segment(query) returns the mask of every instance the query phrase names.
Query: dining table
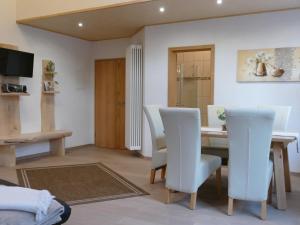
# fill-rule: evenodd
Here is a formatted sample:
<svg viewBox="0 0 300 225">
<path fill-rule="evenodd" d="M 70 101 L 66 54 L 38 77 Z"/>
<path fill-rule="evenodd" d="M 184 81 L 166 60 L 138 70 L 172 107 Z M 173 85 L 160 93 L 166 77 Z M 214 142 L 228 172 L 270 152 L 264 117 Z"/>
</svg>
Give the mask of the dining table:
<svg viewBox="0 0 300 225">
<path fill-rule="evenodd" d="M 272 134 L 272 140 L 270 148 L 273 153 L 274 173 L 276 192 L 276 198 L 277 208 L 281 210 L 286 210 L 287 208 L 286 192 L 291 192 L 291 184 L 289 163 L 288 152 L 288 145 L 293 142 L 297 142 L 297 149 L 298 145 L 299 133 L 285 132 L 281 132 L 274 131 Z M 228 134 L 226 130 L 222 130 L 222 128 L 201 127 L 201 137 L 218 138 L 228 138 Z"/>
</svg>

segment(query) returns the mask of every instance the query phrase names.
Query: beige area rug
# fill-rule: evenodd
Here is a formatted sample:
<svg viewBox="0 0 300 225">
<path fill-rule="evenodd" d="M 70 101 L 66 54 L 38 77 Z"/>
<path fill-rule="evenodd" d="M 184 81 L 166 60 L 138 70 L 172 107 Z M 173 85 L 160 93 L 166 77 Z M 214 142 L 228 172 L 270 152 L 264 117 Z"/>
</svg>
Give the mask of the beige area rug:
<svg viewBox="0 0 300 225">
<path fill-rule="evenodd" d="M 39 168 L 23 168 L 17 170 L 17 175 L 21 186 L 40 190 L 43 189 L 49 190 L 54 196 L 65 201 L 71 205 L 81 204 L 118 199 L 146 195 L 147 193 L 101 163 L 96 163 L 92 164 L 71 165 L 65 166 L 58 166 Z"/>
</svg>

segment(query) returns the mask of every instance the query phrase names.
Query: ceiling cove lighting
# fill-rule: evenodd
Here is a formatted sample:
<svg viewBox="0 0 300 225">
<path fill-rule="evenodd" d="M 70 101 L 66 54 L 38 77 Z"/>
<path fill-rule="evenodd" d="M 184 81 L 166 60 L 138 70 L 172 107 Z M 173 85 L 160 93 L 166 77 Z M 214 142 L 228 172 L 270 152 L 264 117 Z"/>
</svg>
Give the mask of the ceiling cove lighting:
<svg viewBox="0 0 300 225">
<path fill-rule="evenodd" d="M 223 0 L 217 0 L 217 4 L 219 4 L 219 5 L 223 3 Z"/>
<path fill-rule="evenodd" d="M 81 22 L 79 22 L 78 25 L 78 27 L 83 27 L 83 23 Z"/>
<path fill-rule="evenodd" d="M 159 10 L 161 13 L 165 12 L 165 7 L 160 7 Z"/>
</svg>

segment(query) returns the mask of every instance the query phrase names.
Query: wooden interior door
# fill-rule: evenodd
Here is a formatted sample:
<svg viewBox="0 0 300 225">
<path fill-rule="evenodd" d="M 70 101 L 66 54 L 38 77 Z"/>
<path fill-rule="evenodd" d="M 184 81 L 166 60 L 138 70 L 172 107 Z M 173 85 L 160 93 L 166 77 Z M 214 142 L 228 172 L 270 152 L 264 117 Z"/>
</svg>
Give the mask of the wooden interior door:
<svg viewBox="0 0 300 225">
<path fill-rule="evenodd" d="M 95 145 L 98 147 L 116 149 L 125 149 L 125 59 L 110 59 L 108 60 L 97 60 L 95 63 Z"/>
</svg>

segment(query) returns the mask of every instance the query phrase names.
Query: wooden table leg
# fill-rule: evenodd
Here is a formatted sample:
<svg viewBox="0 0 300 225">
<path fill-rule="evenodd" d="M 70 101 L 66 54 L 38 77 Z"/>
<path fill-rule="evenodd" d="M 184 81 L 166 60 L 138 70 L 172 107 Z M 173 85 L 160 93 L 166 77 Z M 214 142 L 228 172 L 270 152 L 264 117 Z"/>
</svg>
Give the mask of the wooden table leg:
<svg viewBox="0 0 300 225">
<path fill-rule="evenodd" d="M 277 143 L 273 143 L 273 147 L 272 147 L 274 155 L 274 166 L 275 180 L 276 188 L 277 204 L 277 208 L 281 210 L 283 210 L 287 209 L 286 195 L 285 186 L 284 170 L 283 161 L 283 144 L 281 143 L 275 142 Z"/>
<path fill-rule="evenodd" d="M 59 139 L 54 139 L 50 140 L 50 152 L 52 155 L 61 156 L 65 156 L 65 139 L 63 138 L 57 138 Z"/>
<path fill-rule="evenodd" d="M 16 165 L 16 154 L 15 149 L 17 148 L 13 145 L 6 145 L 4 146 L 0 146 L 0 166 L 11 167 L 15 167 Z"/>
<path fill-rule="evenodd" d="M 285 186 L 286 192 L 291 192 L 291 188 L 290 171 L 289 163 L 288 150 L 286 146 L 283 150 L 283 158 L 284 172 L 285 182 Z"/>
</svg>

